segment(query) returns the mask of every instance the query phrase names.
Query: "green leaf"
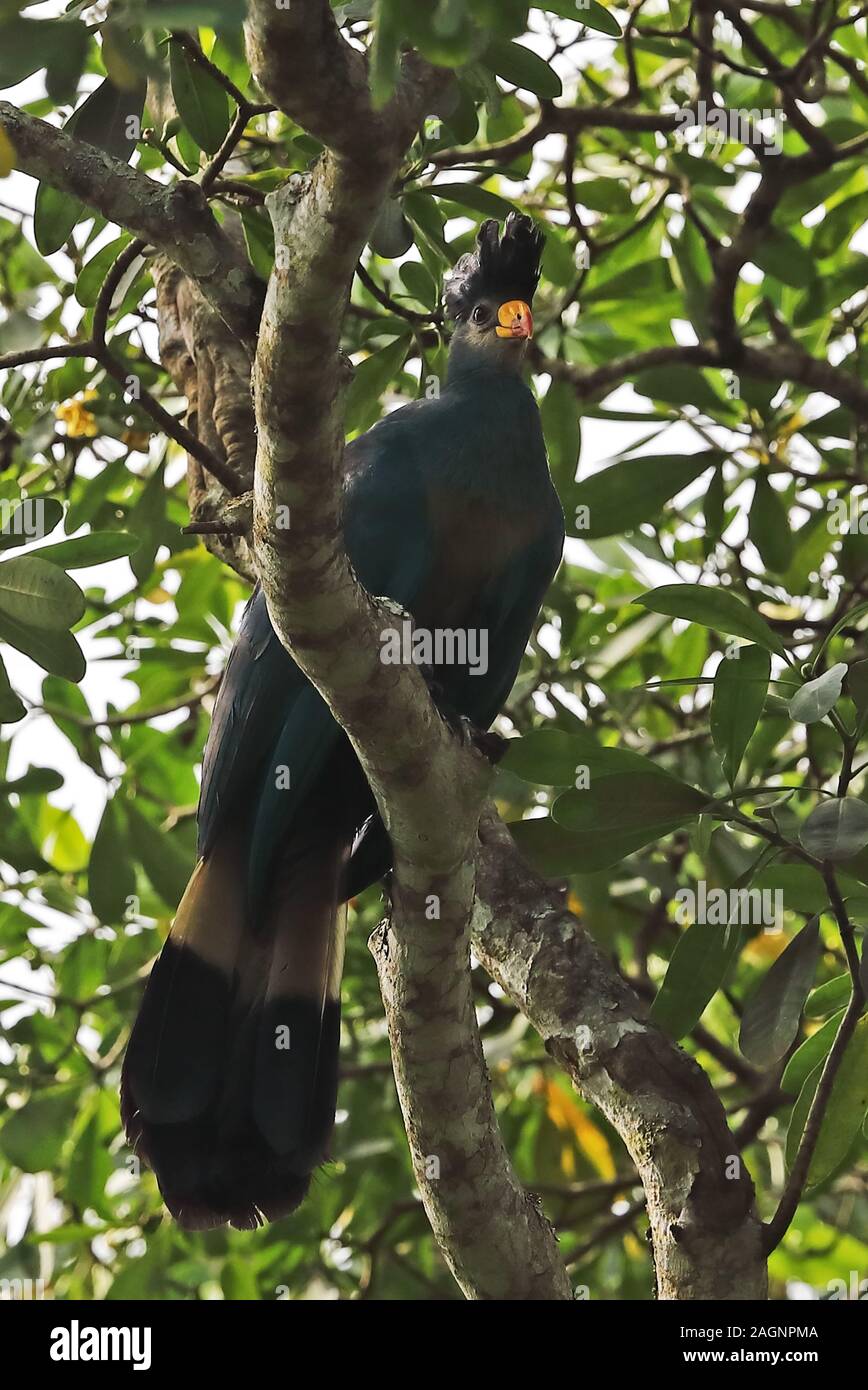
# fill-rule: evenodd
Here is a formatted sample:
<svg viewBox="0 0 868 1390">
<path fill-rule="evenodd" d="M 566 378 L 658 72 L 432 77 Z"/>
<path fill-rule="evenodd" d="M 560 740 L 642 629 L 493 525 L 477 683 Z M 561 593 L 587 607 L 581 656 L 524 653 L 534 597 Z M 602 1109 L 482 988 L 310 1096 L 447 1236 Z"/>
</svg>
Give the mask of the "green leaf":
<svg viewBox="0 0 868 1390">
<path fill-rule="evenodd" d="M 805 1008 L 805 1018 L 821 1018 L 846 1004 L 850 997 L 852 986 L 850 973 L 842 973 L 813 990 L 809 996 Z"/>
<path fill-rule="evenodd" d="M 848 668 L 846 663 L 837 663 L 820 676 L 806 682 L 789 701 L 788 709 L 793 720 L 807 724 L 820 720 L 830 711 L 841 695 L 844 678 L 847 674 Z"/>
<path fill-rule="evenodd" d="M 395 0 L 376 0 L 374 36 L 370 51 L 370 62 L 369 75 L 372 103 L 375 109 L 382 109 L 394 94 L 398 69 L 400 42 L 399 15 Z"/>
<path fill-rule="evenodd" d="M 79 1084 L 48 1087 L 34 1092 L 22 1107 L 11 1112 L 0 1129 L 0 1150 L 11 1163 L 24 1172 L 35 1173 L 56 1168 L 63 1148 L 68 1139 L 78 1104 L 80 1089 Z"/>
<path fill-rule="evenodd" d="M 616 837 L 612 835 L 574 834 L 555 823 L 549 816 L 510 823 L 508 827 L 517 846 L 525 859 L 541 875 L 548 877 L 580 873 L 591 873 L 611 866 L 658 836 L 636 831 Z"/>
<path fill-rule="evenodd" d="M 60 992 L 67 998 L 82 1002 L 91 1000 L 99 987 L 106 982 L 106 972 L 111 943 L 86 930 L 64 950 L 56 971 Z"/>
<path fill-rule="evenodd" d="M 23 775 L 10 781 L 0 782 L 0 795 L 4 796 L 14 792 L 18 795 L 44 795 L 63 786 L 64 778 L 56 769 L 44 767 L 32 766 Z"/>
<path fill-rule="evenodd" d="M 854 703 L 861 719 L 865 719 L 868 714 L 868 660 L 862 660 L 850 666 L 847 677 L 847 692 Z"/>
<path fill-rule="evenodd" d="M 601 777 L 591 772 L 587 788 L 564 792 L 553 805 L 552 814 L 556 822 L 569 831 L 596 835 L 642 833 L 647 843 L 694 819 L 708 802 L 708 797 L 694 788 L 664 773 L 644 771 L 615 772 Z"/>
<path fill-rule="evenodd" d="M 510 41 L 497 39 L 489 45 L 481 61 L 506 82 L 531 92 L 544 100 L 552 100 L 562 95 L 562 84 L 556 72 L 536 53 L 520 44 Z"/>
<path fill-rule="evenodd" d="M 254 270 L 259 277 L 265 281 L 269 279 L 274 263 L 275 254 L 273 230 L 269 217 L 260 210 L 246 208 L 241 211 L 242 228 L 249 257 Z"/>
<path fill-rule="evenodd" d="M 17 547 L 43 538 L 54 530 L 63 517 L 63 508 L 57 500 L 52 498 L 38 497 L 23 499 L 10 513 L 3 528 L 0 532 L 0 551 Z"/>
<path fill-rule="evenodd" d="M 439 296 L 438 286 L 433 277 L 428 270 L 421 262 L 407 261 L 400 268 L 401 279 L 408 292 L 422 305 L 433 310 L 437 304 Z"/>
<path fill-rule="evenodd" d="M 371 415 L 376 409 L 378 401 L 403 364 L 408 348 L 408 338 L 402 335 L 392 343 L 367 357 L 355 367 L 355 372 L 346 397 L 346 430 L 366 428 L 372 422 Z"/>
<path fill-rule="evenodd" d="M 503 218 L 514 209 L 514 204 L 505 198 L 477 185 L 468 183 L 446 183 L 429 186 L 424 192 L 471 209 L 487 217 Z"/>
<path fill-rule="evenodd" d="M 568 493 L 571 500 L 574 486 L 581 445 L 581 428 L 575 393 L 567 382 L 552 381 L 540 407 L 546 447 L 555 484 L 562 493 Z"/>
<path fill-rule="evenodd" d="M 650 1019 L 675 1041 L 691 1032 L 715 993 L 722 986 L 739 947 L 741 931 L 738 921 L 724 925 L 696 922 L 679 937 L 664 979 L 650 1010 Z"/>
<path fill-rule="evenodd" d="M 597 473 L 574 488 L 571 497 L 575 524 L 570 533 L 584 539 L 596 539 L 612 535 L 620 535 L 659 515 L 665 504 L 709 468 L 721 456 L 716 452 L 687 455 L 642 456 L 623 460 Z"/>
<path fill-rule="evenodd" d="M 248 1261 L 237 1256 L 228 1259 L 223 1266 L 221 1277 L 221 1285 L 225 1299 L 232 1302 L 259 1299 L 259 1294 L 255 1274 Z"/>
<path fill-rule="evenodd" d="M 62 248 L 84 211 L 84 206 L 79 200 L 44 183 L 40 183 L 35 197 L 33 229 L 36 244 L 43 255 L 49 255 Z"/>
<path fill-rule="evenodd" d="M 722 466 L 715 468 L 707 487 L 703 509 L 706 533 L 709 542 L 719 539 L 725 527 L 725 490 Z M 709 554 L 714 547 L 710 543 L 707 547 Z"/>
<path fill-rule="evenodd" d="M 131 860 L 131 855 L 119 809 L 113 798 L 106 803 L 91 849 L 88 873 L 88 895 L 95 915 L 105 924 L 116 926 L 121 922 L 127 907 L 127 899 L 135 894 L 135 877 Z"/>
<path fill-rule="evenodd" d="M 813 667 L 815 671 L 822 655 L 831 642 L 845 627 L 854 626 L 860 618 L 864 617 L 868 611 L 868 600 L 863 600 L 855 605 L 841 616 L 825 636 L 820 644 L 813 662 Z"/>
<path fill-rule="evenodd" d="M 382 207 L 370 236 L 370 245 L 375 254 L 385 259 L 394 259 L 405 254 L 413 244 L 413 235 L 412 230 L 404 215 L 400 203 L 394 199 L 389 199 Z"/>
<path fill-rule="evenodd" d="M 32 554 L 14 557 L 0 564 L 0 611 L 4 616 L 27 626 L 50 631 L 62 631 L 72 626 L 83 616 L 86 606 L 85 597 L 78 585 L 61 570 Z"/>
<path fill-rule="evenodd" d="M 81 1211 L 91 1209 L 108 1220 L 112 1215 L 111 1203 L 105 1197 L 105 1184 L 115 1168 L 109 1150 L 109 1144 L 117 1132 L 118 1118 L 116 1106 L 106 1090 L 99 1088 L 84 1111 L 84 1124 L 76 1127 L 65 1190 L 66 1197 Z"/>
<path fill-rule="evenodd" d="M 779 493 L 773 488 L 765 471 L 759 470 L 755 477 L 755 489 L 749 517 L 749 534 L 767 569 L 775 573 L 782 574 L 788 569 L 793 557 L 793 543 L 787 509 Z"/>
<path fill-rule="evenodd" d="M 35 552 L 38 557 L 66 569 L 75 569 L 101 564 L 131 555 L 139 547 L 139 538 L 124 531 L 107 532 L 92 532 L 84 536 L 63 541 Z"/>
<path fill-rule="evenodd" d="M 804 1004 L 812 984 L 822 947 L 819 931 L 819 916 L 815 916 L 790 942 L 784 952 L 774 961 L 745 1006 L 739 1034 L 739 1045 L 743 1054 L 758 1067 L 769 1067 L 782 1058 L 796 1036 Z"/>
<path fill-rule="evenodd" d="M 750 260 L 767 274 L 790 286 L 804 288 L 811 286 L 816 277 L 816 266 L 814 257 L 795 237 L 776 228 L 767 230 L 751 253 Z"/>
<path fill-rule="evenodd" d="M 718 632 L 742 637 L 786 658 L 786 648 L 760 616 L 739 599 L 722 588 L 695 584 L 664 585 L 642 595 L 634 601 L 652 611 L 698 623 Z"/>
<path fill-rule="evenodd" d="M 722 657 L 715 674 L 710 719 L 711 735 L 722 764 L 724 775 L 732 787 L 749 741 L 761 716 L 768 689 L 771 661 L 768 651 L 758 646 L 739 647 L 731 658 Z"/>
<path fill-rule="evenodd" d="M 56 63 L 66 50 L 83 54 L 83 45 L 87 40 L 87 28 L 79 19 L 29 18 L 19 16 L 0 22 L 0 90 L 16 85 L 41 69 Z M 54 97 L 58 103 L 62 98 Z"/>
<path fill-rule="evenodd" d="M 800 839 L 803 846 L 817 858 L 833 861 L 849 859 L 868 843 L 868 804 L 854 797 L 826 798 L 808 816 L 801 828 Z"/>
<path fill-rule="evenodd" d="M 144 79 L 135 91 L 120 89 L 107 77 L 71 115 L 63 127 L 66 132 L 115 156 L 128 161 L 134 152 L 138 138 L 132 132 L 138 129 L 146 88 Z M 43 256 L 61 250 L 84 210 L 78 199 L 40 182 L 36 197 L 34 212 L 34 238 Z"/>
<path fill-rule="evenodd" d="M 68 19 L 59 34 L 61 41 L 46 66 L 46 93 L 57 106 L 75 102 L 79 82 L 84 69 L 91 40 L 91 35 L 86 25 L 79 20 Z"/>
<path fill-rule="evenodd" d="M 827 1179 L 846 1158 L 868 1112 L 868 1016 L 863 1016 L 859 1021 L 840 1062 L 809 1168 L 807 1186 L 812 1187 Z M 787 1141 L 787 1164 L 792 1167 L 823 1068 L 822 1064 L 817 1066 L 805 1082 L 791 1118 Z"/>
<path fill-rule="evenodd" d="M 568 732 L 556 729 L 540 729 L 531 731 L 519 739 L 511 739 L 500 765 L 523 780 L 538 785 L 574 787 L 580 773 L 587 774 L 587 778 L 611 776 L 617 773 L 633 772 L 664 777 L 669 775 L 653 761 L 628 749 L 602 747 L 590 733 L 576 731 Z"/>
<path fill-rule="evenodd" d="M 170 46 L 170 73 L 172 93 L 179 114 L 186 128 L 203 151 L 213 155 L 220 147 L 229 129 L 230 117 L 227 94 L 210 73 L 196 63 L 178 43 L 172 42 Z"/>
<path fill-rule="evenodd" d="M 26 713 L 26 708 L 12 688 L 2 658 L 0 658 L 0 724 L 18 722 Z"/>
<path fill-rule="evenodd" d="M 781 1080 L 781 1088 L 785 1091 L 798 1096 L 808 1077 L 825 1059 L 835 1038 L 844 1010 L 840 1009 L 815 1032 L 802 1043 L 789 1060 Z M 808 1015 L 807 1006 L 804 1013 Z"/>
<path fill-rule="evenodd" d="M 542 7 L 546 11 L 579 23 L 591 29 L 612 37 L 620 37 L 621 33 L 620 27 L 615 19 L 606 8 L 595 0 L 551 0 Z"/>
<path fill-rule="evenodd" d="M 154 888 L 170 909 L 176 908 L 187 885 L 193 866 L 188 855 L 179 848 L 177 839 L 158 830 L 135 806 L 131 801 L 125 807 L 129 829 L 129 841 L 131 849 Z"/>
<path fill-rule="evenodd" d="M 23 625 L 0 612 L 0 641 L 5 641 L 29 657 L 51 674 L 77 683 L 85 675 L 86 663 L 82 651 L 73 635 L 65 631 L 59 632 L 36 629 Z"/>
<path fill-rule="evenodd" d="M 144 29 L 187 28 L 203 25 L 212 27 L 216 24 L 228 27 L 240 25 L 246 16 L 246 0 L 146 0 L 145 5 L 136 7 L 136 20 Z"/>
<path fill-rule="evenodd" d="M 678 406 L 693 405 L 711 415 L 716 415 L 729 410 L 728 404 L 713 389 L 699 368 L 671 365 L 666 367 L 648 369 L 638 374 L 634 383 L 635 389 L 641 394 L 655 400 Z"/>
<path fill-rule="evenodd" d="M 82 267 L 75 285 L 75 297 L 83 307 L 92 307 L 96 304 L 99 292 L 110 270 L 120 253 L 130 240 L 128 232 L 108 243 L 93 255 Z"/>
</svg>

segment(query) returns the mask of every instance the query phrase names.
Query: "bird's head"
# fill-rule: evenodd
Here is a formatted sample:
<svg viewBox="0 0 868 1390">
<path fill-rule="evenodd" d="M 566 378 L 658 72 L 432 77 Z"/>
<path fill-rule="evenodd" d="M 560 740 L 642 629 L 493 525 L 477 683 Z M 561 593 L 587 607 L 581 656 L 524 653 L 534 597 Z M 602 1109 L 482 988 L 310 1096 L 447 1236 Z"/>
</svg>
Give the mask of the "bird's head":
<svg viewBox="0 0 868 1390">
<path fill-rule="evenodd" d="M 498 223 L 493 218 L 484 222 L 478 232 L 476 250 L 462 256 L 447 280 L 444 299 L 447 311 L 456 324 L 452 345 L 452 360 L 466 366 L 487 364 L 501 370 L 519 370 L 534 329 L 531 305 L 540 275 L 540 257 L 545 237 L 527 215 L 509 213 L 501 237 Z"/>
</svg>

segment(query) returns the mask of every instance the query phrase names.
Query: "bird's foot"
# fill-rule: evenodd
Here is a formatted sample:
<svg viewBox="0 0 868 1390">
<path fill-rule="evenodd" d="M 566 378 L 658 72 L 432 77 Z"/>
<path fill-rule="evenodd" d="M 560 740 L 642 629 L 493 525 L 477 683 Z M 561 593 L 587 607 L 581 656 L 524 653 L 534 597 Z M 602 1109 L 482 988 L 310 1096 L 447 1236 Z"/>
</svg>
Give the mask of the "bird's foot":
<svg viewBox="0 0 868 1390">
<path fill-rule="evenodd" d="M 482 729 L 465 716 L 441 709 L 441 715 L 464 748 L 473 748 L 493 764 L 498 763 L 505 753 L 508 741 L 495 732 Z"/>
</svg>

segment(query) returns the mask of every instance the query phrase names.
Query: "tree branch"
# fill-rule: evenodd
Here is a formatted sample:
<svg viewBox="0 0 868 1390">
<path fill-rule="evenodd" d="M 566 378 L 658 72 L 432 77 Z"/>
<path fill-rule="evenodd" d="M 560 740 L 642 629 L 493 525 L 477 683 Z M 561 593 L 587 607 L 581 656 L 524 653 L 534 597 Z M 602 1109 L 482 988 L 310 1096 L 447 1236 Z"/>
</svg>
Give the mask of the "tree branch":
<svg viewBox="0 0 868 1390">
<path fill-rule="evenodd" d="M 341 159 L 393 169 L 426 112 L 425 101 L 453 80 L 448 70 L 432 68 L 411 52 L 404 55 L 395 95 L 378 111 L 371 102 L 366 57 L 343 38 L 328 0 L 300 0 L 280 9 L 270 0 L 250 0 L 246 28 L 248 62 L 261 90 L 293 120 Z"/>
<path fill-rule="evenodd" d="M 0 101 L 0 126 L 13 144 L 17 169 L 75 197 L 164 253 L 200 284 L 207 297 L 241 341 L 250 344 L 256 333 L 259 297 L 251 267 L 215 219 L 199 186 L 186 179 L 165 187 L 98 148 L 74 138 L 46 122 L 27 115 L 5 101 Z"/>
<path fill-rule="evenodd" d="M 257 433 L 253 539 L 259 576 L 277 635 L 325 699 L 356 749 L 390 836 L 394 854 L 394 912 L 376 951 L 417 1182 L 433 1228 L 462 1290 L 474 1298 L 570 1298 L 569 1282 L 550 1228 L 515 1176 L 498 1132 L 470 990 L 468 927 L 474 891 L 473 844 L 492 769 L 485 758 L 459 741 L 440 718 L 418 670 L 380 662 L 381 633 L 395 622 L 395 605 L 369 597 L 355 580 L 341 542 L 339 507 L 343 430 L 341 399 L 348 373 L 340 352 L 340 329 L 355 269 L 375 218 L 392 185 L 406 143 L 424 111 L 431 78 L 402 85 L 403 118 L 380 140 L 370 137 L 381 119 L 370 111 L 358 61 L 346 52 L 327 5 L 316 3 L 282 11 L 254 2 L 248 29 L 248 47 L 262 86 L 314 133 L 334 140 L 309 175 L 293 177 L 267 199 L 277 253 L 262 318 L 253 378 Z M 285 68 L 270 65 L 270 54 L 293 52 L 285 87 L 274 88 Z M 351 85 L 330 110 L 332 76 L 336 73 Z M 441 1182 L 432 1179 L 427 1159 L 436 1154 L 446 1169 Z M 368 133 L 360 146 L 346 132 L 356 119 Z M 440 918 L 434 931 L 426 910 L 433 893 Z M 447 1045 L 451 1066 L 438 1049 L 437 1038 Z M 291 516 L 291 530 L 280 527 L 279 516 Z"/>
<path fill-rule="evenodd" d="M 760 348 L 742 345 L 730 351 L 720 350 L 714 343 L 670 345 L 644 350 L 593 368 L 584 368 L 547 355 L 532 347 L 532 362 L 536 371 L 549 373 L 553 379 L 568 382 L 582 400 L 605 393 L 651 367 L 674 364 L 733 368 L 773 381 L 788 380 L 828 394 L 846 405 L 861 417 L 868 414 L 868 386 L 842 367 L 817 359 L 797 345 Z"/>
<path fill-rule="evenodd" d="M 659 1299 L 765 1299 L 766 1279 L 760 1224 L 754 1210 L 753 1187 L 712 1086 L 699 1066 L 644 1019 L 643 1006 L 564 905 L 561 892 L 536 877 L 523 863 L 508 831 L 492 810 L 482 819 L 477 867 L 477 898 L 472 929 L 475 953 L 540 1033 L 550 1054 L 563 1066 L 585 1098 L 595 1104 L 619 1132 L 636 1165 L 645 1188 L 654 1252 Z"/>
</svg>

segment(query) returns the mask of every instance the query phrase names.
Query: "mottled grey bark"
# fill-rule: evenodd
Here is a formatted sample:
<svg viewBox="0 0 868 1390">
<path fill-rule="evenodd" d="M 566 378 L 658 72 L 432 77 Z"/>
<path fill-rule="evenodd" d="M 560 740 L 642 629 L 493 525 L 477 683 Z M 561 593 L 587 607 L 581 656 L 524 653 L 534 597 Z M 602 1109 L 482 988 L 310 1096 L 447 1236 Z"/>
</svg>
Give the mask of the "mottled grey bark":
<svg viewBox="0 0 868 1390">
<path fill-rule="evenodd" d="M 259 305 L 250 265 L 213 217 L 202 189 L 188 179 L 165 186 L 103 151 L 17 109 L 8 102 L 0 101 L 0 128 L 5 131 L 15 151 L 15 168 L 70 194 L 166 254 L 198 283 L 201 289 L 241 341 L 249 347 L 255 334 Z"/>
<path fill-rule="evenodd" d="M 473 946 L 480 960 L 532 1022 L 552 1056 L 563 1066 L 583 1095 L 603 1112 L 618 1132 L 636 1164 L 646 1195 L 659 1299 L 766 1299 L 767 1279 L 761 1226 L 754 1207 L 754 1190 L 710 1081 L 696 1062 L 646 1021 L 643 1005 L 564 904 L 562 891 L 547 885 L 525 866 L 506 828 L 491 810 L 482 818 L 477 866 L 477 896 L 472 925 Z"/>
</svg>

